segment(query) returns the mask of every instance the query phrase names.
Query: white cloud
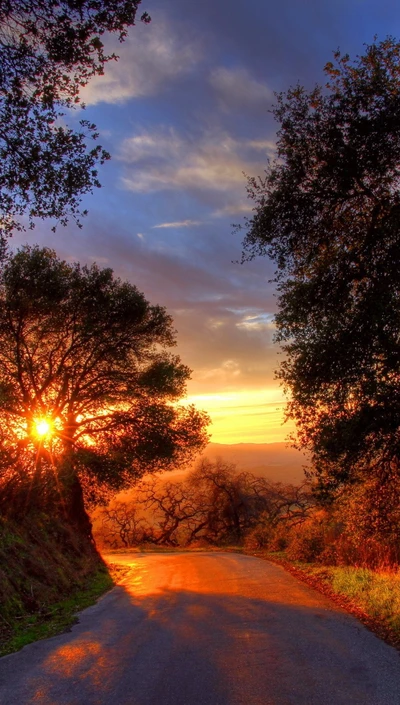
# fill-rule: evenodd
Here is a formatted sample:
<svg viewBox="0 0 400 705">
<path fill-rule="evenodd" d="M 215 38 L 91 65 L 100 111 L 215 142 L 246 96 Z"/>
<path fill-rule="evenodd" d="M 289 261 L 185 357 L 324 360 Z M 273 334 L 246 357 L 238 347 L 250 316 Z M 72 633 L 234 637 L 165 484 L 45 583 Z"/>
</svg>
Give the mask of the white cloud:
<svg viewBox="0 0 400 705">
<path fill-rule="evenodd" d="M 228 69 L 224 67 L 220 67 L 213 70 L 210 75 L 210 82 L 216 93 L 221 106 L 227 110 L 238 107 L 246 109 L 256 106 L 263 108 L 268 108 L 273 100 L 273 94 L 269 88 L 264 84 L 254 79 L 245 68 Z"/>
<path fill-rule="evenodd" d="M 144 132 L 124 141 L 120 150 L 119 159 L 128 165 L 122 181 L 125 188 L 137 192 L 149 192 L 170 189 L 209 190 L 231 193 L 236 192 L 243 194 L 245 182 L 244 173 L 261 173 L 265 165 L 265 157 L 254 159 L 254 154 L 246 141 L 237 141 L 226 133 L 206 133 L 196 140 L 180 137 L 171 129 L 163 129 L 157 133 Z"/>
<path fill-rule="evenodd" d="M 108 54 L 114 52 L 121 57 L 117 62 L 111 60 L 106 66 L 104 76 L 95 76 L 81 92 L 82 99 L 88 106 L 102 102 L 113 103 L 123 103 L 130 99 L 154 94 L 181 75 L 190 72 L 199 62 L 201 55 L 200 46 L 189 39 L 185 38 L 170 27 L 169 22 L 158 17 L 158 21 L 146 26 L 141 25 L 135 28 L 132 33 L 122 45 L 115 40 L 105 46 Z"/>
<path fill-rule="evenodd" d="M 173 129 L 169 129 L 162 132 L 153 134 L 146 132 L 127 139 L 123 142 L 120 157 L 122 161 L 135 163 L 147 159 L 151 160 L 158 159 L 175 159 L 179 158 L 182 150 L 183 144 L 182 140 L 178 138 Z"/>
<path fill-rule="evenodd" d="M 273 314 L 264 314 L 255 313 L 243 316 L 241 320 L 236 323 L 236 327 L 248 331 L 275 331 L 276 327 Z"/>
<path fill-rule="evenodd" d="M 183 221 L 169 222 L 158 224 L 152 227 L 155 229 L 162 228 L 178 228 L 196 226 L 201 225 L 201 221 L 199 221 L 187 219 Z"/>
<path fill-rule="evenodd" d="M 256 151 L 266 152 L 272 156 L 275 154 L 276 148 L 276 143 L 271 140 L 250 140 L 246 142 L 248 146 Z"/>
<path fill-rule="evenodd" d="M 214 211 L 212 215 L 216 217 L 223 217 L 229 215 L 242 215 L 249 214 L 254 210 L 254 205 L 249 202 L 233 202 L 235 203 L 228 204 L 221 208 Z"/>
</svg>

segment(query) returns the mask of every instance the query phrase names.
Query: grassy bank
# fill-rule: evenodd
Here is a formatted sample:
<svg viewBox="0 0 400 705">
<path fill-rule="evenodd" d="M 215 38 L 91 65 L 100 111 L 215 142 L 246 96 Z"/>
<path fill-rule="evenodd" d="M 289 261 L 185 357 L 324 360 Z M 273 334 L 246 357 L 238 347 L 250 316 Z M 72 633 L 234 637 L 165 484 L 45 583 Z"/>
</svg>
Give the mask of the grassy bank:
<svg viewBox="0 0 400 705">
<path fill-rule="evenodd" d="M 352 613 L 381 638 L 400 650 L 400 570 L 376 570 L 346 566 L 329 566 L 288 560 L 284 553 L 260 551 L 251 553 L 280 564 L 292 574 L 328 596 L 339 605 Z"/>
<path fill-rule="evenodd" d="M 85 608 L 95 603 L 99 597 L 113 586 L 113 581 L 106 568 L 100 568 L 84 580 L 80 587 L 75 587 L 68 598 L 45 606 L 38 612 L 31 614 L 20 614 L 9 622 L 3 620 L 3 632 L 0 644 L 0 656 L 17 651 L 27 644 L 45 638 L 53 636 L 69 629 L 77 620 L 76 613 Z"/>
<path fill-rule="evenodd" d="M 8 518 L 0 518 L 0 656 L 22 648 L 27 643 L 56 634 L 66 629 L 76 621 L 76 612 L 94 603 L 99 596 L 112 586 L 113 581 L 106 566 L 90 541 L 85 537 L 80 536 L 72 527 L 61 520 L 42 513 L 25 517 L 23 521 L 16 522 Z"/>
</svg>

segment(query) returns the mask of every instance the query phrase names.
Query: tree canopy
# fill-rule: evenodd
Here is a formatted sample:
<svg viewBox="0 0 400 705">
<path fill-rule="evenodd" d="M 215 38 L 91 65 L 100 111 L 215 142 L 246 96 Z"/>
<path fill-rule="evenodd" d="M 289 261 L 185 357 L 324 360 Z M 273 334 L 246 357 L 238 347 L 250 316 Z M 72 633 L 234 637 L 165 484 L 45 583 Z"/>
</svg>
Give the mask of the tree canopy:
<svg viewBox="0 0 400 705">
<path fill-rule="evenodd" d="M 114 490 L 128 486 L 146 472 L 169 469 L 191 459 L 207 442 L 206 426 L 209 417 L 192 406 L 177 404 L 184 394 L 190 371 L 170 349 L 176 344 L 172 320 L 163 307 L 151 305 L 133 285 L 115 278 L 111 269 L 100 269 L 95 265 L 83 267 L 60 260 L 53 251 L 35 246 L 21 249 L 2 266 L 0 284 L 0 405 L 3 478 L 26 477 L 43 492 L 46 481 L 54 475 L 61 486 L 75 485 L 78 497 L 80 484 Z"/>
<path fill-rule="evenodd" d="M 366 47 L 365 53 L 353 61 L 338 51 L 326 66 L 327 86 L 307 91 L 299 85 L 278 96 L 274 114 L 280 125 L 277 144 L 277 159 L 269 165 L 264 177 L 249 179 L 249 194 L 255 203 L 254 216 L 248 221 L 248 231 L 244 241 L 244 259 L 264 254 L 275 261 L 279 300 L 277 323 L 277 340 L 282 343 L 286 355 L 278 374 L 290 395 L 287 414 L 297 422 L 300 444 L 311 449 L 323 489 L 330 491 L 339 484 L 372 474 L 384 482 L 399 471 L 400 445 L 400 134 L 400 44 L 390 37 Z"/>
<path fill-rule="evenodd" d="M 5 0 L 0 6 L 0 234 L 3 238 L 17 228 L 22 229 L 26 221 L 33 228 L 35 218 L 50 217 L 65 224 L 71 215 L 79 222 L 81 196 L 99 186 L 96 164 L 109 158 L 109 154 L 98 145 L 89 146 L 98 138 L 96 126 L 86 120 L 80 121 L 80 129 L 74 130 L 65 125 L 65 112 L 79 103 L 79 90 L 96 74 L 102 74 L 106 62 L 117 57 L 104 54 L 103 36 L 113 32 L 122 41 L 127 37 L 127 29 L 134 24 L 141 0 Z M 145 12 L 141 18 L 145 23 L 151 19 Z"/>
</svg>

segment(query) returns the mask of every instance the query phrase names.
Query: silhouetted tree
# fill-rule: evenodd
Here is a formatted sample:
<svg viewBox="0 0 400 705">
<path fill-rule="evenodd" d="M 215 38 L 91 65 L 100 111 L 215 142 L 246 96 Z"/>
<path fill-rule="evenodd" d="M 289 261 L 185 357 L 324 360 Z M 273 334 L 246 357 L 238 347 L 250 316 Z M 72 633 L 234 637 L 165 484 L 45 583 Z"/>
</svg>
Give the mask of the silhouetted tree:
<svg viewBox="0 0 400 705">
<path fill-rule="evenodd" d="M 102 526 L 101 538 L 103 542 L 113 548 L 117 548 L 121 546 L 127 547 L 131 547 L 142 541 L 144 536 L 143 525 L 144 523 L 142 518 L 138 516 L 137 507 L 133 504 L 119 500 L 113 502 L 112 506 L 104 507 L 100 513 L 100 519 Z"/>
<path fill-rule="evenodd" d="M 198 525 L 204 515 L 205 508 L 198 502 L 198 498 L 186 482 L 163 481 L 153 477 L 151 480 L 145 481 L 138 487 L 137 501 L 145 508 L 146 516 L 150 515 L 151 519 L 147 526 L 146 538 L 156 544 L 176 546 L 189 541 L 187 536 L 189 523 Z"/>
<path fill-rule="evenodd" d="M 267 254 L 277 265 L 276 279 L 280 295 L 277 321 L 277 339 L 283 346 L 285 357 L 278 374 L 290 396 L 287 414 L 297 422 L 299 445 L 311 449 L 321 491 L 330 494 L 341 482 L 358 481 L 369 475 L 378 476 L 383 485 L 399 473 L 400 445 L 400 132 L 400 45 L 392 37 L 366 47 L 365 54 L 354 61 L 336 51 L 335 62 L 324 67 L 329 80 L 326 89 L 317 87 L 309 93 L 299 85 L 280 95 L 274 113 L 279 124 L 276 161 L 269 165 L 264 178 L 249 180 L 249 193 L 255 203 L 255 214 L 249 221 L 244 244 L 244 259 Z"/>
<path fill-rule="evenodd" d="M 128 27 L 134 25 L 140 0 L 77 0 L 4 0 L 0 7 L 0 237 L 9 234 L 15 228 L 23 228 L 22 215 L 26 217 L 31 228 L 35 218 L 50 217 L 65 224 L 70 216 L 78 219 L 81 195 L 100 185 L 97 176 L 96 164 L 110 157 L 99 145 L 91 147 L 87 143 L 97 139 L 96 126 L 83 119 L 79 130 L 68 128 L 64 122 L 65 111 L 79 103 L 79 91 L 94 74 L 102 74 L 105 62 L 114 57 L 105 55 L 102 38 L 109 33 L 116 34 L 121 42 L 125 39 Z M 145 12 L 141 19 L 147 23 L 150 18 Z"/>
<path fill-rule="evenodd" d="M 95 265 L 83 267 L 60 260 L 52 250 L 25 246 L 3 265 L 0 278 L 0 412 L 3 451 L 14 473 L 24 471 L 40 492 L 47 477 L 53 472 L 62 490 L 70 517 L 85 524 L 86 519 L 82 499 L 82 480 L 116 490 L 128 486 L 145 472 L 168 469 L 189 461 L 207 442 L 206 426 L 209 417 L 192 406 L 183 406 L 176 403 L 184 393 L 190 370 L 167 350 L 176 344 L 172 319 L 162 307 L 151 305 L 134 286 L 114 277 L 111 269 L 100 269 Z"/>
</svg>

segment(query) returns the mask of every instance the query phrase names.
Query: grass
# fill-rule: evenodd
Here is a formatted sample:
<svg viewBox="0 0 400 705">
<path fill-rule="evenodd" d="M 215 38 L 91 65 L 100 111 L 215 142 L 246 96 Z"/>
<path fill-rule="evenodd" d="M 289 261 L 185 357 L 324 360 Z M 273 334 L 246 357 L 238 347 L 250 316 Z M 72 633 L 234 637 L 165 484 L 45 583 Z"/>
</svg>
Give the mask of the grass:
<svg viewBox="0 0 400 705">
<path fill-rule="evenodd" d="M 25 615 L 20 618 L 15 618 L 8 625 L 8 636 L 0 645 L 0 657 L 16 651 L 29 643 L 56 635 L 67 630 L 78 621 L 76 613 L 96 602 L 98 598 L 113 586 L 113 580 L 106 568 L 100 568 L 88 577 L 86 584 L 75 590 L 68 598 L 56 603 L 51 604 L 44 613 L 37 613 L 30 615 Z"/>
<path fill-rule="evenodd" d="M 332 582 L 332 587 L 334 591 L 356 601 L 364 611 L 372 617 L 385 621 L 389 627 L 397 632 L 400 639 L 400 571 L 386 572 L 378 572 L 362 568 L 340 567 L 332 567 L 330 571 Z"/>
</svg>

